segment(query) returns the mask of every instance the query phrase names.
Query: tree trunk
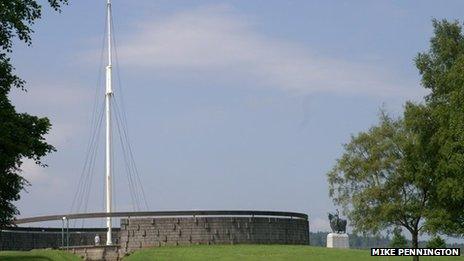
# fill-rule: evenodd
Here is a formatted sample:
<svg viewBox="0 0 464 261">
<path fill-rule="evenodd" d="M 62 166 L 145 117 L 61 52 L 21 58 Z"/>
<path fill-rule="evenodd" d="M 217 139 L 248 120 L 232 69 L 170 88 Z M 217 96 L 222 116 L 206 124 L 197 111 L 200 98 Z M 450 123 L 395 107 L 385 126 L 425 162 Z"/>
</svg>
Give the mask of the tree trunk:
<svg viewBox="0 0 464 261">
<path fill-rule="evenodd" d="M 411 231 L 412 239 L 412 247 L 414 248 L 418 248 L 418 231 L 413 231 L 412 233 Z M 413 261 L 419 261 L 419 256 L 413 256 Z"/>
</svg>

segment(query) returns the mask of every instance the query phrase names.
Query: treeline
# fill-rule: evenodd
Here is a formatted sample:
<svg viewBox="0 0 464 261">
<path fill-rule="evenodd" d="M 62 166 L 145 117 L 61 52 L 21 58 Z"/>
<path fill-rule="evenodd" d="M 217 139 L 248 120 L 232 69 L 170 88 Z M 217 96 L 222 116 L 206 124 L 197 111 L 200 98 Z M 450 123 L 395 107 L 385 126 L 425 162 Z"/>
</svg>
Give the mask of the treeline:
<svg viewBox="0 0 464 261">
<path fill-rule="evenodd" d="M 362 236 L 353 234 L 349 234 L 349 240 L 350 248 L 361 249 L 366 249 L 374 247 L 390 247 L 391 238 L 388 236 Z M 313 246 L 326 247 L 326 243 L 328 232 L 310 232 L 310 245 Z M 458 247 L 462 249 L 464 248 L 464 244 L 452 243 L 454 244 L 447 244 L 447 247 Z M 425 241 L 419 241 L 419 247 L 427 247 L 427 242 Z M 408 240 L 408 245 L 412 246 L 412 241 Z"/>
</svg>

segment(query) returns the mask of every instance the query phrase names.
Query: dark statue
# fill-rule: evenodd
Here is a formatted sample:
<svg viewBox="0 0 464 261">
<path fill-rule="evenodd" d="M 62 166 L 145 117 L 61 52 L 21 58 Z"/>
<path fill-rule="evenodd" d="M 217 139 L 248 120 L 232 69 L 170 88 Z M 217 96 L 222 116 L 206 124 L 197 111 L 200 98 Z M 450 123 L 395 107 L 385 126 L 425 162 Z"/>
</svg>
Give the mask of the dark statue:
<svg viewBox="0 0 464 261">
<path fill-rule="evenodd" d="M 341 219 L 339 216 L 339 214 L 338 209 L 335 214 L 329 213 L 328 216 L 330 222 L 330 226 L 332 230 L 333 233 L 346 233 L 346 228 L 347 222 L 345 219 Z"/>
</svg>

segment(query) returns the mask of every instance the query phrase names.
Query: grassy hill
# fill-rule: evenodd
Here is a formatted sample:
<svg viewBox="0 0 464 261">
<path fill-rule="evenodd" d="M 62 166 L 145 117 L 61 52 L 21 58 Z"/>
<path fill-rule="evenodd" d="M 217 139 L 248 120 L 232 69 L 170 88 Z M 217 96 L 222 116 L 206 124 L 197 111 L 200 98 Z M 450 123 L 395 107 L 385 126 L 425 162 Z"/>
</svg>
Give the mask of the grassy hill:
<svg viewBox="0 0 464 261">
<path fill-rule="evenodd" d="M 5 261 L 83 261 L 77 256 L 63 251 L 53 250 L 34 250 L 30 251 L 0 251 L 0 260 Z"/>
<path fill-rule="evenodd" d="M 283 260 L 287 261 L 300 260 L 321 261 L 332 260 L 355 261 L 371 260 L 382 261 L 390 260 L 401 261 L 406 260 L 411 261 L 413 257 L 371 257 L 369 250 L 358 250 L 350 249 L 346 250 L 338 249 L 328 249 L 324 247 L 295 246 L 283 245 L 219 245 L 213 246 L 199 245 L 201 246 L 177 247 L 165 247 L 148 249 L 137 251 L 123 260 L 128 261 L 151 260 L 220 260 L 227 261 L 238 260 L 242 261 L 255 260 Z M 460 261 L 464 261 L 464 257 L 421 257 L 421 260 L 432 261 L 451 260 Z"/>
<path fill-rule="evenodd" d="M 331 260 L 354 261 L 374 260 L 379 261 L 393 260 L 396 261 L 411 261 L 412 257 L 370 257 L 369 250 L 359 250 L 351 249 L 347 250 L 337 249 L 329 249 L 322 247 L 296 246 L 282 245 L 217 245 L 211 246 L 201 245 L 199 246 L 177 247 L 165 247 L 146 249 L 138 251 L 129 256 L 124 258 L 124 261 L 153 260 L 167 260 L 171 261 L 180 260 L 217 260 L 228 261 L 237 260 L 241 261 L 262 260 L 276 260 L 289 261 L 298 260 L 321 261 Z M 31 251 L 4 251 L 0 252 L 0 260 L 5 261 L 64 261 L 83 260 L 78 257 L 61 251 L 51 250 L 35 250 Z M 441 261 L 443 260 L 464 261 L 464 257 L 421 257 L 421 260 L 430 261 Z"/>
</svg>

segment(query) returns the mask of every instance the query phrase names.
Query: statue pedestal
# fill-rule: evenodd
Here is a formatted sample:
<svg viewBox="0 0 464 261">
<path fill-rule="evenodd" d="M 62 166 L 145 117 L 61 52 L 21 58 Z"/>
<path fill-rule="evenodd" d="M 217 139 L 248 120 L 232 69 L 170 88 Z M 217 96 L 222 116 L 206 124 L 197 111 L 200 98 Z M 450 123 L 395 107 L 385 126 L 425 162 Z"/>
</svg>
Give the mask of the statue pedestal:
<svg viewBox="0 0 464 261">
<path fill-rule="evenodd" d="M 331 233 L 327 235 L 327 248 L 349 248 L 349 238 L 347 234 L 345 234 Z"/>
</svg>

